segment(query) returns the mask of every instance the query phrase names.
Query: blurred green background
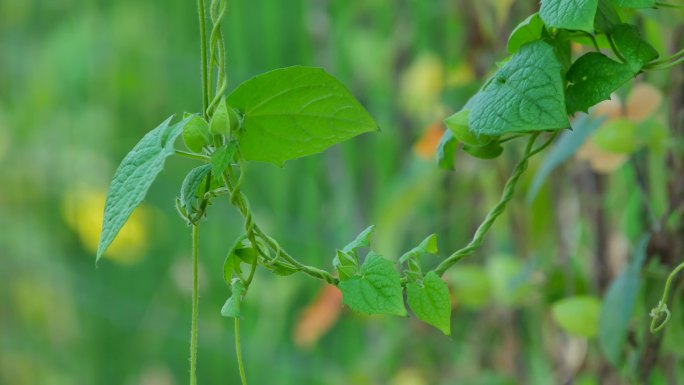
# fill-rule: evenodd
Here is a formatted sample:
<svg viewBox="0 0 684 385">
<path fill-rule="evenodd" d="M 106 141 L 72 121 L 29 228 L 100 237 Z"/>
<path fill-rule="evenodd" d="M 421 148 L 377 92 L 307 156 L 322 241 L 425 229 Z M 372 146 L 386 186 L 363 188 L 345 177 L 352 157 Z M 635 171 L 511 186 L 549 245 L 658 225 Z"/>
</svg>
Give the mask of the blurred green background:
<svg viewBox="0 0 684 385">
<path fill-rule="evenodd" d="M 171 114 L 201 109 L 197 13 L 194 1 L 0 0 L 0 385 L 115 384 L 169 385 L 187 382 L 191 275 L 189 230 L 172 208 L 185 172 L 194 166 L 190 160 L 172 159 L 107 256 L 96 269 L 94 259 L 106 189 L 118 162 L 142 135 Z M 610 163 L 594 151 L 559 168 L 532 201 L 524 197 L 543 156 L 535 160 L 507 214 L 497 223 L 484 248 L 445 277 L 454 291 L 453 336 L 447 337 L 411 318 L 365 317 L 341 308 L 338 294 L 305 276 L 274 277 L 260 270 L 246 304 L 242 335 L 247 374 L 251 384 L 357 384 L 362 385 L 623 383 L 628 367 L 607 366 L 595 342 L 595 310 L 578 322 L 590 325 L 586 336 L 576 336 L 558 323 L 551 310 L 560 298 L 582 294 L 601 298 L 608 282 L 622 270 L 633 245 L 645 230 L 644 204 L 660 216 L 668 211 L 668 159 L 681 152 L 681 139 L 672 128 L 670 94 L 681 88 L 681 81 L 665 73 L 646 77 L 665 101 L 652 108 L 644 122 L 663 134 L 628 154 Z M 282 169 L 262 164 L 250 164 L 245 188 L 259 222 L 293 254 L 305 262 L 330 270 L 333 253 L 369 224 L 376 224 L 375 249 L 394 259 L 432 232 L 438 233 L 443 256 L 465 244 L 488 209 L 494 205 L 522 145 L 513 141 L 497 161 L 479 161 L 459 153 L 455 173 L 437 169 L 433 157 L 443 118 L 461 107 L 505 53 L 507 33 L 539 6 L 536 1 L 490 0 L 230 0 L 225 26 L 230 88 L 263 71 L 295 64 L 321 66 L 345 83 L 378 121 L 383 132 L 360 137 L 316 156 L 290 162 Z M 218 313 L 228 293 L 221 271 L 225 254 L 242 229 L 238 214 L 224 201 L 215 206 L 201 234 L 201 263 L 199 379 L 203 385 L 238 382 L 231 322 Z M 684 383 L 682 309 L 674 306 L 676 317 L 649 384 Z M 624 16 L 638 22 L 661 53 L 677 45 L 682 17 L 675 12 L 645 11 Z M 640 295 L 632 322 L 640 337 L 666 270 L 653 260 L 653 295 Z M 649 195 L 641 194 L 635 182 L 635 165 L 645 164 Z M 620 92 L 626 100 L 632 85 Z"/>
</svg>

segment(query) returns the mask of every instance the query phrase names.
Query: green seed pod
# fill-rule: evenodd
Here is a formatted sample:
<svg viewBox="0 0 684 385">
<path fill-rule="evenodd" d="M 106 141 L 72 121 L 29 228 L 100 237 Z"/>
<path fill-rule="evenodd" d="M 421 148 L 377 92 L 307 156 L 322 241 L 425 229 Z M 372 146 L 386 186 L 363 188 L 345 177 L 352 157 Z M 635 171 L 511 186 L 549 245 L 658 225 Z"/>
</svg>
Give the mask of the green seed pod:
<svg viewBox="0 0 684 385">
<path fill-rule="evenodd" d="M 223 98 L 214 111 L 210 124 L 210 132 L 215 135 L 223 135 L 227 137 L 229 136 L 239 128 L 240 124 L 240 119 L 238 114 L 233 108 L 228 106 L 225 100 Z"/>
<path fill-rule="evenodd" d="M 210 130 L 211 134 L 218 135 L 223 135 L 227 136 L 230 134 L 229 117 L 228 109 L 224 99 L 222 99 L 217 106 L 213 112 L 210 123 Z"/>
<path fill-rule="evenodd" d="M 204 147 L 208 145 L 210 142 L 209 126 L 205 120 L 199 116 L 195 116 L 183 127 L 183 139 L 187 148 L 193 152 L 200 153 Z"/>
</svg>

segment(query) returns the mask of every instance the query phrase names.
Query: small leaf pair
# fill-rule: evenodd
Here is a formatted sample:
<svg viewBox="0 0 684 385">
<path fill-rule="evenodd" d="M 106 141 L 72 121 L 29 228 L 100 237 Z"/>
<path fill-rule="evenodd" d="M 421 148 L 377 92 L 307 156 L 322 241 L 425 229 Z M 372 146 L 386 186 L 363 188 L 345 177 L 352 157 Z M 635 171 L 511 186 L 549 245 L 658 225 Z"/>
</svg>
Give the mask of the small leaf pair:
<svg viewBox="0 0 684 385">
<path fill-rule="evenodd" d="M 423 276 L 419 260 L 423 255 L 430 254 L 436 255 L 438 251 L 436 234 L 432 234 L 422 241 L 419 245 L 403 255 L 400 259 L 400 264 L 407 264 L 406 276 L 408 280 L 406 285 L 407 301 L 414 314 L 423 321 L 437 328 L 446 335 L 450 335 L 451 322 L 451 297 L 446 283 L 433 270 Z"/>
</svg>

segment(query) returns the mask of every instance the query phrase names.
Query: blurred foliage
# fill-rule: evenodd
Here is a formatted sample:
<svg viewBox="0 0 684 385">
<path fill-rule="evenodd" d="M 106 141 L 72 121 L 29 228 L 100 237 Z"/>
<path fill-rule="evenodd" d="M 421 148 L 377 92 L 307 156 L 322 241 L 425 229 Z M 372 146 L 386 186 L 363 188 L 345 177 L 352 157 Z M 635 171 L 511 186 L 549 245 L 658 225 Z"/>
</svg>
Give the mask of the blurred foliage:
<svg viewBox="0 0 684 385">
<path fill-rule="evenodd" d="M 198 31 L 194 1 L 0 0 L 0 333 L 0 384 L 119 384 L 172 385 L 186 382 L 190 316 L 190 240 L 187 229 L 172 208 L 182 176 L 193 165 L 172 160 L 103 263 L 95 269 L 94 256 L 104 195 L 115 166 L 139 138 L 169 114 L 200 105 Z M 644 205 L 659 217 L 667 211 L 667 151 L 683 144 L 670 137 L 666 103 L 646 107 L 634 97 L 651 101 L 674 88 L 666 72 L 644 76 L 654 89 L 627 86 L 620 96 L 628 105 L 610 125 L 599 129 L 575 159 L 555 171 L 531 203 L 518 194 L 480 252 L 446 275 L 455 298 L 451 339 L 411 318 L 363 317 L 342 309 L 339 294 L 304 276 L 281 278 L 260 274 L 245 305 L 243 340 L 248 376 L 253 384 L 392 384 L 548 384 L 555 383 L 598 384 L 604 362 L 594 336 L 597 308 L 604 284 L 596 281 L 597 243 L 613 278 L 626 266 L 630 248 L 644 231 Z M 537 1 L 388 0 L 231 0 L 225 26 L 231 87 L 255 74 L 279 67 L 297 64 L 321 66 L 339 78 L 364 103 L 383 128 L 382 134 L 363 136 L 320 155 L 288 163 L 284 169 L 251 163 L 246 188 L 260 222 L 292 252 L 307 263 L 330 269 L 334 251 L 371 223 L 376 223 L 375 249 L 392 259 L 431 232 L 439 233 L 440 250 L 452 251 L 465 243 L 488 209 L 496 202 L 507 174 L 522 149 L 513 141 L 498 161 L 475 160 L 459 153 L 454 174 L 438 170 L 433 160 L 443 118 L 460 108 L 504 55 L 507 33 L 537 7 Z M 204 226 L 202 238 L 199 375 L 202 384 L 225 383 L 237 378 L 231 323 L 218 314 L 227 293 L 220 273 L 224 256 L 242 227 L 237 214 L 225 201 Z M 684 330 L 675 321 L 667 332 L 663 363 L 655 368 L 649 384 L 684 383 Z M 625 15 L 643 25 L 647 37 L 662 52 L 671 47 L 682 13 L 647 10 Z M 658 294 L 666 270 L 651 263 L 632 319 L 640 337 L 648 322 L 647 310 Z M 605 144 L 618 123 L 635 125 L 628 155 L 611 153 Z M 588 318 L 578 320 L 584 337 L 565 332 L 572 327 L 554 322 L 553 309 L 574 313 L 589 298 Z M 645 200 L 635 182 L 635 164 L 647 164 L 649 195 Z M 535 160 L 520 189 L 526 191 L 544 157 Z M 597 208 L 605 213 L 605 232 L 595 232 Z M 612 373 L 612 380 L 632 369 L 634 356 Z M 671 310 L 678 321 L 684 314 L 681 292 Z M 598 195 L 594 184 L 599 178 L 605 189 Z"/>
</svg>

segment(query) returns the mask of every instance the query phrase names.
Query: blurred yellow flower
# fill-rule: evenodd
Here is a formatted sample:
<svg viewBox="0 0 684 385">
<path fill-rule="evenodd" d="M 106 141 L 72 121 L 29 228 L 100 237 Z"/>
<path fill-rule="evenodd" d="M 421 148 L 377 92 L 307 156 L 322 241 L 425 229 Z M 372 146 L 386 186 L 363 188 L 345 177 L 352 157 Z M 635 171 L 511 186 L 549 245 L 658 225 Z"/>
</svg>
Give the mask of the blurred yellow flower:
<svg viewBox="0 0 684 385">
<path fill-rule="evenodd" d="M 103 219 L 103 211 L 107 192 L 82 188 L 77 188 L 64 194 L 61 204 L 61 212 L 64 220 L 71 229 L 76 232 L 85 249 L 94 254 L 96 253 Z M 103 256 L 123 264 L 134 264 L 142 259 L 146 251 L 148 238 L 147 227 L 149 212 L 143 204 L 137 208 L 123 227 L 112 244 Z"/>
</svg>

